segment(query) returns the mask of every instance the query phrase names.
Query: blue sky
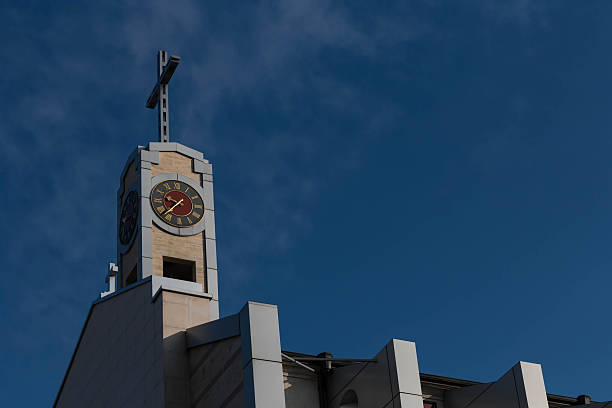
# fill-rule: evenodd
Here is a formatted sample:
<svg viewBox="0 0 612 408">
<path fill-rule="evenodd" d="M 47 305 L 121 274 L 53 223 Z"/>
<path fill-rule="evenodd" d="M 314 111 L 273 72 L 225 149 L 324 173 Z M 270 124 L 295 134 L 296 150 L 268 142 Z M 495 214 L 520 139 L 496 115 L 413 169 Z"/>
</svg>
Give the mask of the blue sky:
<svg viewBox="0 0 612 408">
<path fill-rule="evenodd" d="M 146 2 L 3 2 L 1 33 L 4 62 L 1 76 L 0 171 L 4 209 L 0 309 L 4 335 L 0 339 L 0 392 L 5 402 L 20 406 L 48 406 L 53 402 L 92 300 L 102 290 L 106 264 L 114 260 L 116 244 L 115 194 L 122 165 L 134 147 L 157 138 L 155 113 L 143 107 L 154 81 L 156 49 L 163 48 L 183 58 L 170 88 L 172 139 L 204 152 L 214 165 L 221 315 L 234 314 L 247 299 L 279 304 L 283 349 L 311 353 L 329 351 L 340 357 L 371 357 L 392 337 L 416 341 L 421 372 L 492 382 L 519 360 L 541 363 L 548 392 L 574 396 L 585 393 L 600 401 L 612 399 L 609 387 L 612 364 L 609 288 L 612 283 L 611 159 L 612 107 L 611 3 L 530 0 L 371 2 L 300 1 L 239 3 L 158 0 Z"/>
</svg>

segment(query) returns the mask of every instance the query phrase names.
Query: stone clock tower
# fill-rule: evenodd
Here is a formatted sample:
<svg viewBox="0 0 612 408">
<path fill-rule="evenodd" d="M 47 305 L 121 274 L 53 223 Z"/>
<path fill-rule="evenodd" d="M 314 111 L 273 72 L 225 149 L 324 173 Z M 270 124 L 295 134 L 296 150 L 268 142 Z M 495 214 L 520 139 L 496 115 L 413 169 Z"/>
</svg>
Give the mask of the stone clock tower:
<svg viewBox="0 0 612 408">
<path fill-rule="evenodd" d="M 158 78 L 146 104 L 147 108 L 158 108 L 158 125 L 159 142 L 151 142 L 146 146 L 138 146 L 128 158 L 121 173 L 117 199 L 118 232 L 117 243 L 117 254 L 118 268 L 114 266 L 108 271 L 116 285 L 111 290 L 124 289 L 150 277 L 156 286 L 174 287 L 181 293 L 194 295 L 190 301 L 197 310 L 208 310 L 209 315 L 199 317 L 212 320 L 219 317 L 212 166 L 202 153 L 170 140 L 168 84 L 181 59 L 160 50 L 158 57 Z"/>
<path fill-rule="evenodd" d="M 175 142 L 150 142 L 146 147 L 140 146 L 128 157 L 120 178 L 120 185 L 117 195 L 118 230 L 117 248 L 118 272 L 116 277 L 117 289 L 124 288 L 150 276 L 161 278 L 170 278 L 181 281 L 182 288 L 208 301 L 211 320 L 218 318 L 218 301 L 212 165 L 204 158 L 202 153 Z"/>
<path fill-rule="evenodd" d="M 120 174 L 117 195 L 117 258 L 109 266 L 106 278 L 109 287 L 92 303 L 53 407 L 79 408 L 84 407 L 227 408 L 285 408 L 278 316 L 276 306 L 249 302 L 238 313 L 219 319 L 219 306 L 212 166 L 202 153 L 169 139 L 168 83 L 180 60 L 161 51 L 158 55 L 158 73 L 156 83 L 146 103 L 147 108 L 158 108 L 159 140 L 136 148 L 127 158 Z"/>
</svg>

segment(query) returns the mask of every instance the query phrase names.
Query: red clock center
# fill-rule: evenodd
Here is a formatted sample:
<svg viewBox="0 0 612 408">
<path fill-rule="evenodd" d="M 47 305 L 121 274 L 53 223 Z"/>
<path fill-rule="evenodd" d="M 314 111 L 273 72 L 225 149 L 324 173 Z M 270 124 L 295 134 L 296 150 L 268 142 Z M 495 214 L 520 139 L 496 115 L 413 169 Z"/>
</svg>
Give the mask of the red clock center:
<svg viewBox="0 0 612 408">
<path fill-rule="evenodd" d="M 167 209 L 172 209 L 171 213 L 178 216 L 184 216 L 189 215 L 192 211 L 193 207 L 191 199 L 184 193 L 180 191 L 176 190 L 172 190 L 165 194 L 164 199 L 164 204 Z"/>
</svg>

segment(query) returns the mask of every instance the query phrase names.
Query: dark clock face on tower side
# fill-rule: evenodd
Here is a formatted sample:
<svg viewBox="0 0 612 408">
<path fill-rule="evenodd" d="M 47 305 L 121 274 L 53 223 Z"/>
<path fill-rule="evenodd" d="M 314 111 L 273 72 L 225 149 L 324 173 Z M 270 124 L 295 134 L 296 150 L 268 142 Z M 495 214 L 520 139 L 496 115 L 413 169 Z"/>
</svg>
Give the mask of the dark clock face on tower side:
<svg viewBox="0 0 612 408">
<path fill-rule="evenodd" d="M 172 226 L 181 228 L 190 227 L 196 224 L 203 218 L 204 208 L 203 200 L 199 193 L 192 187 L 182 181 L 174 180 L 166 180 L 156 185 L 151 191 L 150 198 L 151 204 L 154 211 L 161 220 Z"/>
<path fill-rule="evenodd" d="M 139 208 L 139 201 L 137 192 L 133 190 L 128 193 L 128 194 L 123 204 L 119 222 L 119 237 L 121 244 L 126 245 L 130 242 L 137 223 Z"/>
</svg>

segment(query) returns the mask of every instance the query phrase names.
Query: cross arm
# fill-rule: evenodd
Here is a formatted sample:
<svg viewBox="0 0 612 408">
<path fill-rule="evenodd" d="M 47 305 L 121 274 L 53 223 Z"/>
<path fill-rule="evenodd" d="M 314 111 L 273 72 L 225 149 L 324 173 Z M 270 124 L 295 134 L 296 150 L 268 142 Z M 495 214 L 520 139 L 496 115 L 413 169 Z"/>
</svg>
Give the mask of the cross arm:
<svg viewBox="0 0 612 408">
<path fill-rule="evenodd" d="M 146 107 L 152 109 L 156 106 L 158 102 L 159 90 L 159 84 L 163 85 L 168 84 L 178 65 L 180 61 L 180 57 L 176 56 L 171 56 L 169 60 L 166 64 L 163 71 L 153 89 L 146 103 Z"/>
</svg>

